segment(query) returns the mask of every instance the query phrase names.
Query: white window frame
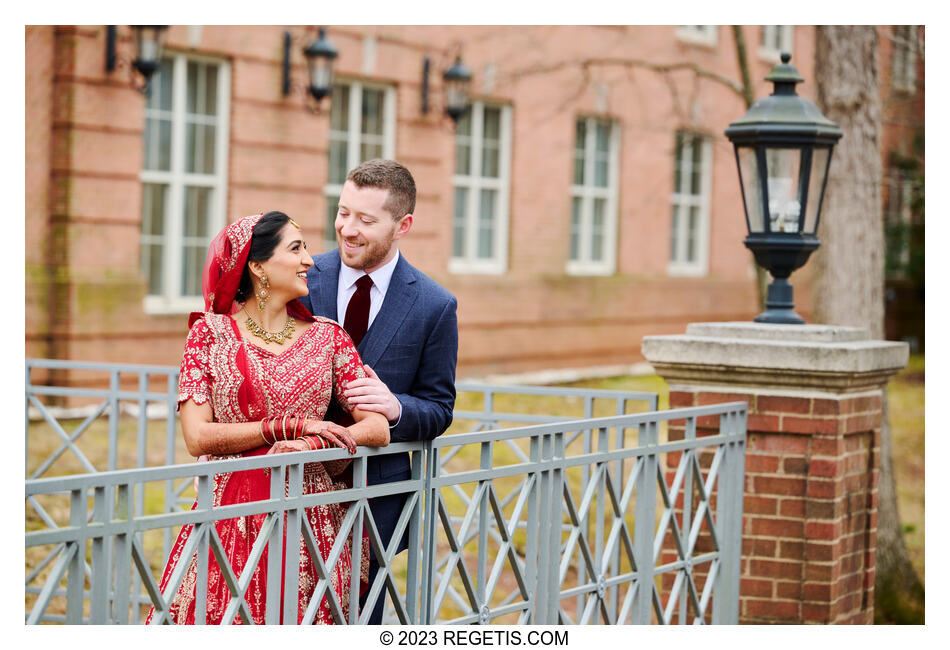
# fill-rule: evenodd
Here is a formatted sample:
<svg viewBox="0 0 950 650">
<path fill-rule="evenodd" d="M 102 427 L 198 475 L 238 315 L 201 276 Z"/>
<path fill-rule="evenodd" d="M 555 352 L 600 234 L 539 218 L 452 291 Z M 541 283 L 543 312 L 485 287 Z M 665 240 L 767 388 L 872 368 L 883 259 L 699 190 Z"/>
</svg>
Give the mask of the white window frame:
<svg viewBox="0 0 950 650">
<path fill-rule="evenodd" d="M 348 129 L 347 134 L 347 173 L 361 163 L 360 152 L 362 138 L 361 125 L 361 112 L 363 88 L 383 91 L 383 125 L 382 158 L 395 159 L 396 107 L 396 90 L 394 85 L 342 78 L 336 80 L 335 85 L 349 86 L 349 112 L 347 118 Z M 328 181 L 324 187 L 325 202 L 329 202 L 330 197 L 339 196 L 342 191 L 343 183 L 332 183 Z M 335 234 L 324 232 L 323 243 L 326 250 L 336 249 Z M 328 174 L 329 180 L 329 133 L 327 144 Z M 324 219 L 328 219 L 328 209 L 324 214 Z M 331 245 L 331 234 L 334 241 Z"/>
<path fill-rule="evenodd" d="M 891 61 L 891 85 L 896 90 L 913 94 L 916 88 L 917 36 L 917 26 L 906 25 L 894 26 L 893 37 L 893 51 Z"/>
<path fill-rule="evenodd" d="M 579 245 L 580 260 L 571 260 L 569 248 L 566 272 L 571 275 L 610 275 L 615 271 L 616 265 L 619 172 L 619 126 L 616 120 L 609 120 L 592 117 L 578 117 L 586 122 L 584 150 L 584 178 L 589 184 L 580 185 L 572 184 L 570 194 L 571 203 L 569 207 L 569 229 L 572 216 L 573 198 L 579 198 L 581 202 Z M 608 122 L 610 126 L 608 145 L 608 172 L 607 187 L 593 186 L 596 140 L 596 126 L 598 122 Z M 604 258 L 600 260 L 591 260 L 589 256 L 593 231 L 593 204 L 595 198 L 606 200 L 604 231 Z"/>
<path fill-rule="evenodd" d="M 454 188 L 463 187 L 468 189 L 466 208 L 465 255 L 456 258 L 453 245 L 449 263 L 449 272 L 457 274 L 503 274 L 507 269 L 508 247 L 511 143 L 512 135 L 512 111 L 510 106 L 503 104 L 491 104 L 473 100 L 471 109 L 472 129 L 470 139 L 470 170 L 479 174 L 463 175 L 456 173 L 452 177 L 454 202 Z M 481 176 L 482 161 L 484 108 L 500 108 L 499 143 L 499 176 L 495 178 Z M 477 254 L 478 238 L 478 211 L 480 192 L 484 189 L 496 190 L 495 225 L 493 247 L 494 254 L 492 258 L 479 258 Z M 454 226 L 454 210 L 453 206 L 453 230 Z"/>
<path fill-rule="evenodd" d="M 679 247 L 680 255 L 674 257 L 674 251 L 670 250 L 670 260 L 668 266 L 668 275 L 675 276 L 702 277 L 708 274 L 710 203 L 712 180 L 712 139 L 702 134 L 688 131 L 682 131 L 684 135 L 691 138 L 694 144 L 699 142 L 703 148 L 702 155 L 703 174 L 700 184 L 700 194 L 696 195 L 679 192 L 681 188 L 674 187 L 671 197 L 671 207 L 678 205 L 682 208 L 699 207 L 699 218 L 695 235 L 696 259 L 691 261 L 684 260 L 688 236 L 688 210 L 681 210 L 682 217 L 679 221 L 676 239 Z M 692 174 L 692 155 L 682 157 L 680 175 L 681 183 L 688 188 Z M 677 164 L 674 143 L 673 164 Z M 670 216 L 671 236 L 673 226 L 671 209 Z"/>
<path fill-rule="evenodd" d="M 718 25 L 682 25 L 677 27 L 676 33 L 678 38 L 682 41 L 692 44 L 712 47 L 716 46 L 718 38 Z"/>
<path fill-rule="evenodd" d="M 165 57 L 173 60 L 171 141 L 170 146 L 170 170 L 141 170 L 140 181 L 144 184 L 152 183 L 169 185 L 163 220 L 166 230 L 164 234 L 163 285 L 163 295 L 146 295 L 142 303 L 146 314 L 172 314 L 204 310 L 203 296 L 182 296 L 180 290 L 183 267 L 183 219 L 181 213 L 186 185 L 213 189 L 210 211 L 210 232 L 215 233 L 225 226 L 226 218 L 230 101 L 230 64 L 227 60 L 188 53 L 166 51 Z M 187 76 L 187 65 L 189 61 L 218 65 L 217 93 L 218 111 L 214 124 L 216 129 L 215 174 L 190 173 L 185 171 L 185 127 Z M 145 115 L 163 111 L 146 108 Z"/>
<path fill-rule="evenodd" d="M 770 61 L 779 61 L 781 52 L 787 52 L 793 55 L 794 37 L 794 25 L 762 25 L 761 41 L 758 53 L 761 58 Z M 778 48 L 772 46 L 777 41 Z"/>
</svg>

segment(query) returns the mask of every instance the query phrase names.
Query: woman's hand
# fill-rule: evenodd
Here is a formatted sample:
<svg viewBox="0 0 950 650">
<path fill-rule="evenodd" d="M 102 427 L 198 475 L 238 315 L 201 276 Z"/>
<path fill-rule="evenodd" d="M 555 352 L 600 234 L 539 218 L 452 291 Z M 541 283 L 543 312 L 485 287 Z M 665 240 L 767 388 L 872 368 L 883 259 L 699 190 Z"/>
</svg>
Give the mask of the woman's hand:
<svg viewBox="0 0 950 650">
<path fill-rule="evenodd" d="M 348 450 L 352 453 L 356 453 L 356 442 L 351 432 L 346 428 L 332 422 L 307 419 L 304 425 L 304 435 L 317 436 L 325 440 L 332 445 Z"/>
<path fill-rule="evenodd" d="M 294 440 L 279 440 L 271 446 L 266 455 L 281 453 L 285 453 L 311 450 L 312 448 L 307 445 L 306 441 L 299 439 Z"/>
</svg>

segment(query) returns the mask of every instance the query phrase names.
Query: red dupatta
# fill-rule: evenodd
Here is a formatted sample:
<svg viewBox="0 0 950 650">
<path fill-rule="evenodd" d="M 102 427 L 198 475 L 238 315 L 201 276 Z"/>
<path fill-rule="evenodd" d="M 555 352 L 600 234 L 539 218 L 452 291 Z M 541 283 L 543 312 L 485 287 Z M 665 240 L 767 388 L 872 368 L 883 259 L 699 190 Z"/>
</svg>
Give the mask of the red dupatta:
<svg viewBox="0 0 950 650">
<path fill-rule="evenodd" d="M 189 317 L 189 328 L 207 312 L 229 315 L 236 313 L 243 307 L 235 299 L 247 261 L 253 237 L 253 230 L 264 214 L 260 213 L 242 218 L 228 225 L 217 234 L 210 244 L 202 277 L 202 290 L 205 306 L 205 312 L 192 312 Z M 243 379 L 238 391 L 239 406 L 246 417 L 251 418 L 249 405 L 263 402 L 256 393 L 249 369 L 245 347 L 241 345 L 237 351 L 236 362 Z M 314 318 L 298 300 L 294 299 L 286 305 L 288 314 L 298 319 L 312 322 Z"/>
</svg>

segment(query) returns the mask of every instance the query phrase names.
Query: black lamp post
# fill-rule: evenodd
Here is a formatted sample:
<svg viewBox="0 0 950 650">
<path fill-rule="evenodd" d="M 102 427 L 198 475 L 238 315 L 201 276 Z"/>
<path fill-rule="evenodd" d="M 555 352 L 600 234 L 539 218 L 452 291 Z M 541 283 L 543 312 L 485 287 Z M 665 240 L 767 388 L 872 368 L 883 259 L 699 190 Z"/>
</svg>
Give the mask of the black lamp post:
<svg viewBox="0 0 950 650">
<path fill-rule="evenodd" d="M 332 73 L 333 61 L 338 55 L 338 51 L 326 36 L 326 28 L 319 28 L 318 38 L 303 50 L 308 64 L 309 93 L 319 102 L 332 91 Z"/>
<path fill-rule="evenodd" d="M 163 35 L 168 26 L 164 25 L 133 25 L 136 55 L 131 65 L 144 77 L 144 83 L 141 89 L 143 93 L 148 93 L 150 79 L 160 66 L 163 46 Z M 108 25 L 106 31 L 106 69 L 110 72 L 116 69 L 120 62 L 116 52 L 117 33 L 115 25 Z M 123 64 L 128 65 L 127 59 L 123 59 Z"/>
<path fill-rule="evenodd" d="M 468 68 L 463 64 L 459 55 L 455 61 L 454 65 L 447 70 L 443 75 L 445 86 L 445 111 L 455 123 L 469 109 L 469 91 L 472 75 Z"/>
<path fill-rule="evenodd" d="M 755 318 L 755 322 L 801 324 L 805 322 L 794 310 L 792 285 L 787 281 L 790 274 L 805 264 L 810 255 L 821 243 L 816 235 L 832 151 L 843 132 L 824 116 L 813 102 L 797 95 L 794 86 L 804 80 L 789 62 L 791 55 L 782 52 L 780 61 L 765 79 L 774 83 L 774 93 L 755 102 L 745 115 L 727 128 L 725 134 L 734 145 L 749 236 L 744 241 L 759 265 L 769 270 L 773 278 L 767 293 L 766 310 Z"/>
<path fill-rule="evenodd" d="M 146 85 L 154 72 L 159 68 L 162 49 L 162 37 L 167 25 L 134 25 L 136 48 L 136 57 L 133 62 L 133 66 L 142 74 L 146 81 Z"/>
</svg>

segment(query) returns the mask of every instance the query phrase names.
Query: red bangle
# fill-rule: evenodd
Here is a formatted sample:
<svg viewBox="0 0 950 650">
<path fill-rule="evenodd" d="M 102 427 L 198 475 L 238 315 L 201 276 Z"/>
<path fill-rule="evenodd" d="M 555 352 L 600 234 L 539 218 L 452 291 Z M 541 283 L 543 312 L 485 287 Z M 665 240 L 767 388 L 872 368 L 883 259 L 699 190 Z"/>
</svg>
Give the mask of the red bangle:
<svg viewBox="0 0 950 650">
<path fill-rule="evenodd" d="M 295 439 L 302 437 L 304 433 L 304 426 L 305 420 L 298 416 L 294 418 L 293 435 Z"/>
<path fill-rule="evenodd" d="M 269 433 L 271 439 L 270 444 L 272 445 L 276 443 L 276 438 L 274 424 L 274 418 L 270 417 L 266 421 L 267 429 L 268 435 Z"/>
<path fill-rule="evenodd" d="M 263 440 L 265 444 L 271 445 L 274 443 L 266 438 L 266 434 L 269 433 L 269 428 L 270 418 L 264 418 L 261 422 L 261 435 Z"/>
</svg>

